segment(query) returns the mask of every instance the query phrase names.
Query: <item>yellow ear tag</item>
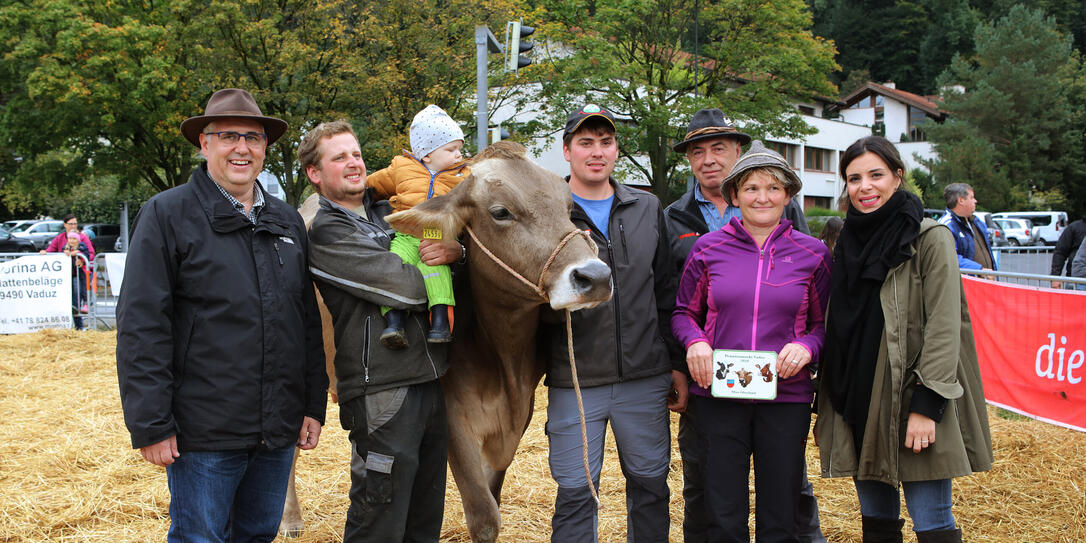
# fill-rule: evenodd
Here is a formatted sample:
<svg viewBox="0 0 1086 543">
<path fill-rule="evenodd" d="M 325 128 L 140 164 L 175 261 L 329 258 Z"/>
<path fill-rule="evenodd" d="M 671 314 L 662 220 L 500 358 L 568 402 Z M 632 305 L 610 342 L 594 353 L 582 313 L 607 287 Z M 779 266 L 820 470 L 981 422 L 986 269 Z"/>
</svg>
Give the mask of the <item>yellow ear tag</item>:
<svg viewBox="0 0 1086 543">
<path fill-rule="evenodd" d="M 438 240 L 443 239 L 442 230 L 437 228 L 423 228 L 423 239 L 431 239 Z"/>
</svg>

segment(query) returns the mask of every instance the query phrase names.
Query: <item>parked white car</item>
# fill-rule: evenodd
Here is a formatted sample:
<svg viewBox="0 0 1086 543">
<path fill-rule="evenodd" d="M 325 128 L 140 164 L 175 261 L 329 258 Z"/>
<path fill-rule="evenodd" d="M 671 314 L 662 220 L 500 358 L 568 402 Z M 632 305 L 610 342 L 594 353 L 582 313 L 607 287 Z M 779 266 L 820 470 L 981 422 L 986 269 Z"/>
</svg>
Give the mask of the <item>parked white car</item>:
<svg viewBox="0 0 1086 543">
<path fill-rule="evenodd" d="M 993 220 L 1001 227 L 1010 246 L 1028 246 L 1041 244 L 1038 229 L 1033 226 L 1030 220 L 1022 219 L 1003 219 L 997 218 Z"/>
<path fill-rule="evenodd" d="M 1029 220 L 1038 231 L 1039 238 L 1047 245 L 1055 245 L 1064 228 L 1068 226 L 1068 217 L 1066 212 L 1058 211 L 1023 211 L 1019 212 L 1003 212 L 992 214 L 995 219 L 1006 219 L 1008 218 Z"/>
</svg>

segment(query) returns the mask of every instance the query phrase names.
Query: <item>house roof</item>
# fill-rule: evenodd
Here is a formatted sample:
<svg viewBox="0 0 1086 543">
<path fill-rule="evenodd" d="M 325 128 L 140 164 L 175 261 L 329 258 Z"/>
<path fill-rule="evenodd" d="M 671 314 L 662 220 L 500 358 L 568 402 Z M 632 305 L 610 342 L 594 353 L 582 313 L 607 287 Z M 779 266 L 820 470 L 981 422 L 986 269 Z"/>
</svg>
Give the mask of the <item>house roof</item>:
<svg viewBox="0 0 1086 543">
<path fill-rule="evenodd" d="M 932 96 L 923 96 L 884 85 L 872 82 L 867 82 L 862 86 L 846 96 L 842 100 L 848 107 L 873 94 L 877 94 L 889 97 L 901 102 L 920 109 L 929 115 L 937 119 L 942 119 L 947 113 L 939 109 Z"/>
</svg>

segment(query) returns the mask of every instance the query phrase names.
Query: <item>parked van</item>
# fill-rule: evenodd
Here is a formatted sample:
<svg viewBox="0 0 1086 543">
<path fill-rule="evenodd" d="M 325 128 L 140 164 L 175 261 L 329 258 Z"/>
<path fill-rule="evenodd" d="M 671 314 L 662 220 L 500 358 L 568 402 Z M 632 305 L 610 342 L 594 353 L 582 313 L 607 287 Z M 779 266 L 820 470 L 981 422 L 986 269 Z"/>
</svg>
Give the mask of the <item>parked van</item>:
<svg viewBox="0 0 1086 543">
<path fill-rule="evenodd" d="M 1045 245 L 1055 245 L 1064 228 L 1068 226 L 1068 218 L 1066 212 L 1058 211 L 1022 211 L 1018 212 L 1004 212 L 992 214 L 994 218 L 999 219 L 1003 218 L 1026 219 L 1032 222 L 1034 228 L 1038 231 L 1040 239 Z"/>
</svg>

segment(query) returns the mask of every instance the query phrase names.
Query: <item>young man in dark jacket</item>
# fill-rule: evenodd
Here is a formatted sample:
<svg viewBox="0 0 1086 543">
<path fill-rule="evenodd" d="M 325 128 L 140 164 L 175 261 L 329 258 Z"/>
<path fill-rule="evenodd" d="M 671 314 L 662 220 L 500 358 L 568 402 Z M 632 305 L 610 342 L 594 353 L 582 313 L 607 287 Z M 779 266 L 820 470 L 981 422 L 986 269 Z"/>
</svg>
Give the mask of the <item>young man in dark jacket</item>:
<svg viewBox="0 0 1086 543">
<path fill-rule="evenodd" d="M 135 223 L 117 313 L 117 363 L 122 406 L 133 445 L 150 462 L 166 468 L 171 495 L 169 541 L 220 540 L 272 541 L 277 535 L 295 446 L 310 450 L 317 445 L 325 413 L 328 382 L 324 367 L 319 315 L 307 266 L 307 239 L 300 215 L 288 205 L 267 195 L 255 180 L 262 169 L 266 148 L 288 129 L 284 120 L 263 116 L 249 92 L 239 89 L 224 89 L 210 97 L 204 115 L 186 119 L 180 131 L 208 160 L 192 173 L 189 183 L 156 195 L 141 208 Z"/>
<path fill-rule="evenodd" d="M 613 299 L 594 308 L 572 313 L 573 342 L 587 425 L 593 486 L 597 486 L 603 459 L 604 438 L 608 422 L 613 430 L 626 482 L 629 540 L 667 542 L 669 527 L 667 476 L 670 450 L 669 418 L 665 402 L 672 383 L 667 343 L 670 339 L 670 316 L 674 299 L 667 231 L 659 201 L 651 193 L 627 188 L 610 178 L 618 154 L 613 114 L 598 106 L 587 105 L 570 114 L 564 131 L 563 153 L 570 166 L 569 183 L 574 202 L 571 218 L 578 227 L 588 231 L 600 250 L 600 258 L 612 268 Z M 565 543 L 595 541 L 596 509 L 585 476 L 577 401 L 573 391 L 564 317 L 542 326 L 540 341 L 547 365 L 549 458 L 551 474 L 559 485 L 552 524 L 552 541 Z"/>
<path fill-rule="evenodd" d="M 742 152 L 741 147 L 751 141 L 750 136 L 739 131 L 726 120 L 721 109 L 701 109 L 693 115 L 684 140 L 672 146 L 675 152 L 685 154 L 697 182 L 694 187 L 665 209 L 675 276 L 680 277 L 687 257 L 698 236 L 720 229 L 734 216 L 739 216 L 739 211 L 725 200 L 720 186 L 732 171 Z M 684 518 L 683 522 L 684 540 L 689 543 L 708 541 L 703 482 L 702 457 L 695 427 L 697 413 L 687 401 L 689 375 L 684 352 L 672 360 L 673 368 L 674 392 L 669 402 L 670 410 L 680 413 L 678 442 L 683 463 Z M 819 525 L 817 503 L 811 483 L 805 477 L 801 505 L 799 532 L 805 542 L 826 542 Z M 796 197 L 785 206 L 784 218 L 792 221 L 794 229 L 809 234 L 808 224 Z"/>
<path fill-rule="evenodd" d="M 310 227 L 310 268 L 334 323 L 336 353 L 334 361 L 342 424 L 353 446 L 350 499 L 343 541 L 438 541 L 443 517 L 448 439 L 444 397 L 438 380 L 448 369 L 446 344 L 428 343 L 427 296 L 420 270 L 389 251 L 392 231 L 382 218 L 390 211 L 387 202 L 375 203 L 372 189 L 366 189 L 366 171 L 357 139 L 348 123 L 340 121 L 320 124 L 308 133 L 298 150 L 299 162 L 319 194 L 319 208 Z M 390 350 L 379 341 L 384 325 L 381 306 L 407 311 L 404 349 Z M 461 246 L 455 241 L 432 243 L 426 239 L 420 246 L 420 257 L 429 265 L 452 264 L 461 256 Z"/>
</svg>

